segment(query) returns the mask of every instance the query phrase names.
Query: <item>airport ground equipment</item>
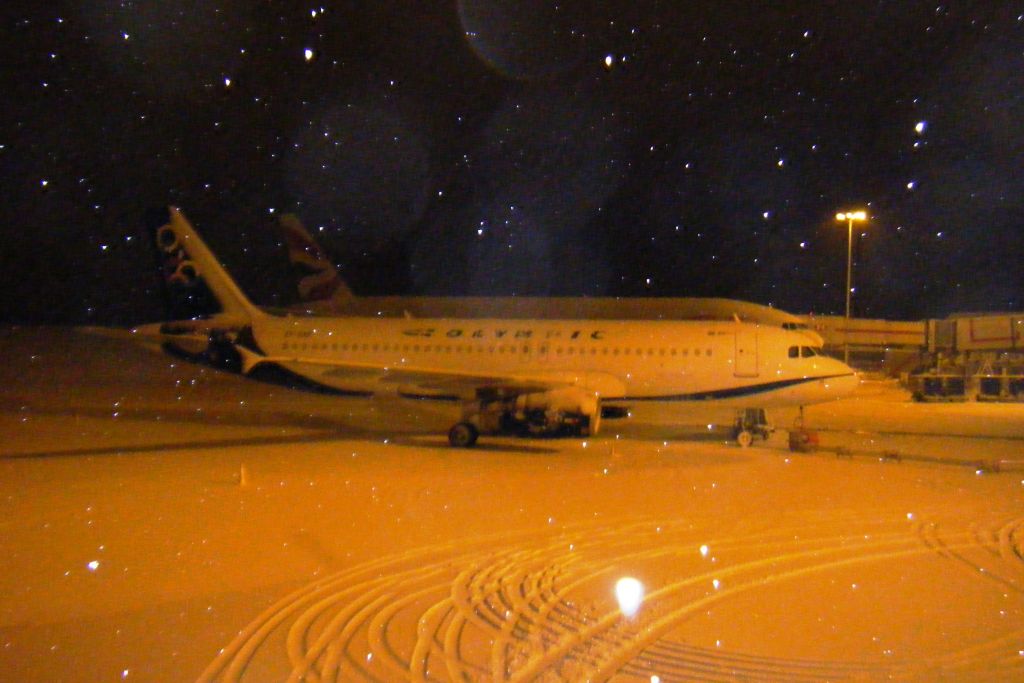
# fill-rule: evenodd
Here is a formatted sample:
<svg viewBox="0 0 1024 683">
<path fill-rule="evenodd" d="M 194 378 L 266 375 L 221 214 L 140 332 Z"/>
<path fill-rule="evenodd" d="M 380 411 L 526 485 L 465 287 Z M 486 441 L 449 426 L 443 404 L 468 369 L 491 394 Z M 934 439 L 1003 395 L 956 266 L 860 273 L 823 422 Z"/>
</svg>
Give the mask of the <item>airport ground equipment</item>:
<svg viewBox="0 0 1024 683">
<path fill-rule="evenodd" d="M 751 445 L 756 435 L 766 441 L 774 431 L 774 426 L 768 421 L 765 409 L 755 408 L 746 408 L 738 411 L 733 425 L 732 436 L 738 445 L 745 448 Z"/>
</svg>

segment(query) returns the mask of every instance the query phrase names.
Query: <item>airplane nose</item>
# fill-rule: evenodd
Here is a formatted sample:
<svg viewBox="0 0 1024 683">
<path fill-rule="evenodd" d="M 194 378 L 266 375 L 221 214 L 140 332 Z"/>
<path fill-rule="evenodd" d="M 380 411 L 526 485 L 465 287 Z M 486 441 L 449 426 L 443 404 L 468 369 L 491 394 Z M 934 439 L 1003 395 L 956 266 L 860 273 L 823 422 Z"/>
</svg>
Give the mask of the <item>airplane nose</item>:
<svg viewBox="0 0 1024 683">
<path fill-rule="evenodd" d="M 861 379 L 860 375 L 853 368 L 838 360 L 834 360 L 835 368 L 833 373 L 834 377 L 826 381 L 826 389 L 837 398 L 843 397 L 849 395 L 859 386 Z"/>
<path fill-rule="evenodd" d="M 860 383 L 861 379 L 859 374 L 851 370 L 851 374 L 836 378 L 834 387 L 837 397 L 847 396 L 856 390 Z"/>
</svg>

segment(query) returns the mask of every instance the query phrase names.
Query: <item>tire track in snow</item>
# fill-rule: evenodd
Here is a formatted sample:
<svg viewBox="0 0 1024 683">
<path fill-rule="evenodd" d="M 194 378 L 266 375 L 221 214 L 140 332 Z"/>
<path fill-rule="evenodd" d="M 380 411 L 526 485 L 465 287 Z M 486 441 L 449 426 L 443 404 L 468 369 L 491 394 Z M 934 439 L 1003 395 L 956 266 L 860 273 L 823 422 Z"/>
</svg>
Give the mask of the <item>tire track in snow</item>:
<svg viewBox="0 0 1024 683">
<path fill-rule="evenodd" d="M 917 530 L 924 544 L 934 549 L 940 556 L 955 561 L 958 565 L 972 574 L 994 582 L 1006 590 L 1024 595 L 1024 586 L 1019 575 L 1021 562 L 1019 540 L 1015 542 L 1014 538 L 1024 524 L 1021 520 L 1013 520 L 998 529 L 987 527 L 978 527 L 972 530 L 975 542 L 958 551 L 948 547 L 935 522 L 918 525 Z M 998 538 L 997 545 L 991 541 Z"/>
<path fill-rule="evenodd" d="M 935 557 L 970 571 L 1020 603 L 1023 566 L 1021 547 L 1024 520 L 1013 519 L 985 527 L 834 512 L 805 521 L 794 516 L 789 527 L 745 531 L 711 540 L 687 521 L 613 520 L 572 527 L 547 535 L 516 533 L 441 544 L 408 551 L 342 571 L 294 591 L 263 612 L 211 662 L 199 681 L 243 681 L 248 673 L 255 681 L 287 664 L 290 681 L 383 680 L 444 681 L 448 680 L 623 679 L 700 680 L 834 680 L 914 675 L 944 666 L 954 669 L 982 666 L 995 674 L 1019 674 L 1024 658 L 1014 658 L 1022 632 L 1001 633 L 933 660 L 838 661 L 762 656 L 699 646 L 673 639 L 671 633 L 716 605 L 747 594 L 770 591 L 777 585 L 864 565 L 896 565 L 909 559 Z M 632 619 L 625 618 L 611 595 L 611 586 L 622 575 L 650 576 L 642 610 Z"/>
</svg>

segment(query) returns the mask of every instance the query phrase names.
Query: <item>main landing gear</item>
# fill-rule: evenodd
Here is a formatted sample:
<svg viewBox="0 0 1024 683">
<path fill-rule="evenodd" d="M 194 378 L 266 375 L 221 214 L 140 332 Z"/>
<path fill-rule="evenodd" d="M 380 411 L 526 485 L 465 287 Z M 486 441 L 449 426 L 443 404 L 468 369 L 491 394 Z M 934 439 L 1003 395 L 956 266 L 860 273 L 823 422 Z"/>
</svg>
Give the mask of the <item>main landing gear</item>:
<svg viewBox="0 0 1024 683">
<path fill-rule="evenodd" d="M 566 387 L 527 393 L 496 389 L 480 389 L 474 398 L 463 401 L 461 419 L 448 432 L 449 443 L 454 447 L 469 448 L 475 444 L 480 434 L 503 434 L 534 437 L 569 436 L 589 436 L 597 433 L 600 425 L 601 407 L 596 395 L 574 387 Z"/>
<path fill-rule="evenodd" d="M 756 435 L 766 441 L 774 431 L 774 427 L 768 422 L 765 409 L 747 408 L 738 411 L 733 427 L 732 434 L 734 440 L 741 447 L 745 448 L 751 446 Z"/>
<path fill-rule="evenodd" d="M 479 436 L 479 431 L 473 424 L 466 422 L 459 422 L 450 429 L 448 436 L 450 445 L 459 448 L 468 448 L 474 446 Z"/>
</svg>

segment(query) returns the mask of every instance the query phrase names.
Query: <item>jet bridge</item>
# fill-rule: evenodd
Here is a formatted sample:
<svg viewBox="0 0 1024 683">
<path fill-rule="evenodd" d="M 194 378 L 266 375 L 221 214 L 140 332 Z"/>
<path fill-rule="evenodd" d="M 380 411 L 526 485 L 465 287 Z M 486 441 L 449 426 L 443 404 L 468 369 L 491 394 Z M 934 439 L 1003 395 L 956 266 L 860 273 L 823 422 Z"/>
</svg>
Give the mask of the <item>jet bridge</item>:
<svg viewBox="0 0 1024 683">
<path fill-rule="evenodd" d="M 926 331 L 926 369 L 908 377 L 908 385 L 917 400 L 934 401 L 976 400 L 981 401 L 1024 401 L 1024 314 L 969 314 L 952 316 L 943 320 L 928 320 Z"/>
<path fill-rule="evenodd" d="M 821 335 L 830 354 L 837 355 L 848 345 L 855 366 L 863 370 L 877 370 L 891 376 L 900 376 L 917 399 L 932 401 L 1024 401 L 1024 313 L 1001 313 L 993 314 L 969 313 L 951 315 L 947 318 L 916 321 L 892 321 L 877 319 L 847 319 L 842 316 L 809 316 L 804 319 L 809 327 Z"/>
</svg>

